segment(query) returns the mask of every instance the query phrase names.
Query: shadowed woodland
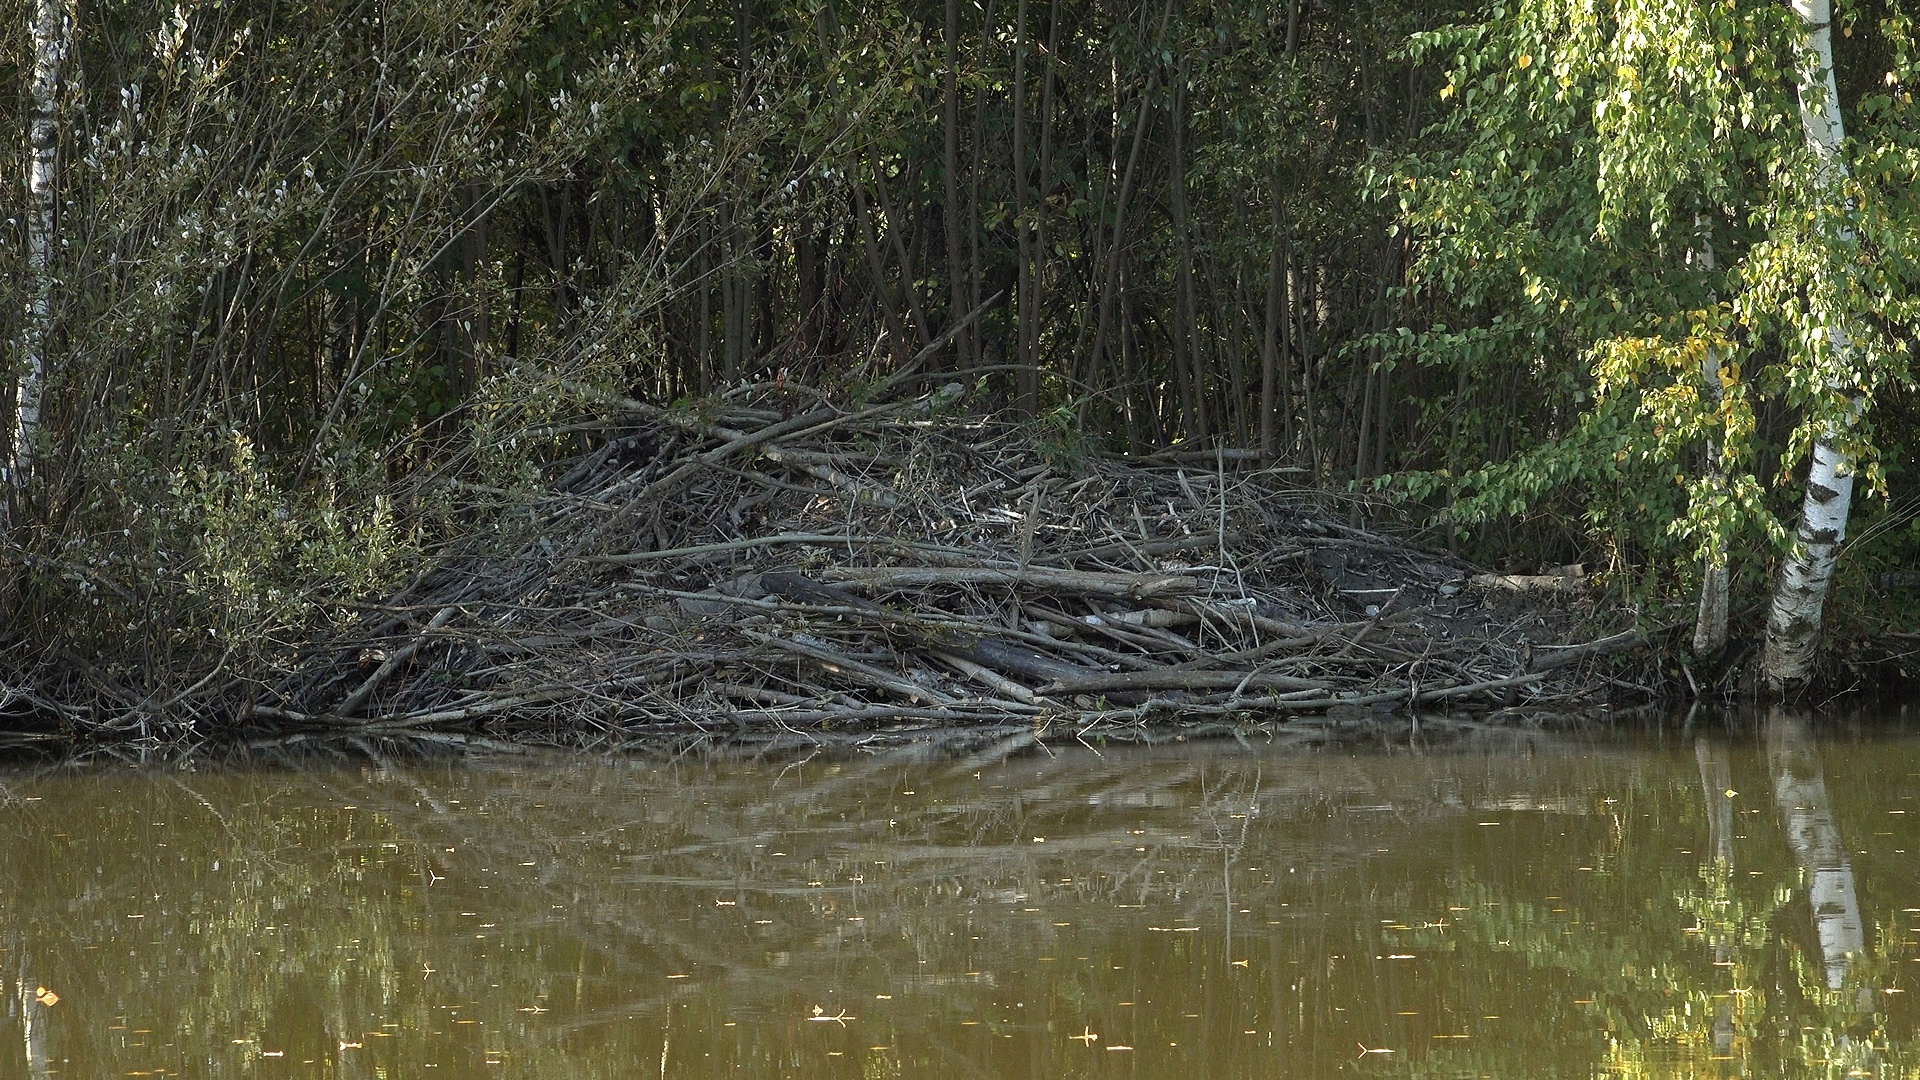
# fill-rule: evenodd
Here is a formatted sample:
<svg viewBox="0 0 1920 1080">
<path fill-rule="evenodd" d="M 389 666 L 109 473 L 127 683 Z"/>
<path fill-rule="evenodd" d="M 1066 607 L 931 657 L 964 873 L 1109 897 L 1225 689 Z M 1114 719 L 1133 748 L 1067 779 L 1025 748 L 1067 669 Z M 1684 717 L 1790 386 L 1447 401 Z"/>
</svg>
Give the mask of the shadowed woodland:
<svg viewBox="0 0 1920 1080">
<path fill-rule="evenodd" d="M 1525 651 L 1637 629 L 1669 659 L 1623 674 L 1632 694 L 1731 692 L 1754 651 L 1816 449 L 1866 479 L 1826 623 L 1851 648 L 1817 670 L 1828 683 L 1903 663 L 1914 630 L 1909 561 L 1920 540 L 1907 494 L 1917 166 L 1913 25 L 1896 4 L 1841 4 L 1831 63 L 1849 141 L 1838 159 L 1801 131 L 1805 32 L 1786 5 L 1746 3 L 1646 31 L 1610 5 L 1465 6 L 1168 0 L 751 0 L 714 4 L 466 0 L 217 4 L 12 0 L 0 5 L 0 107 L 24 162 L 0 239 L 0 326 L 17 392 L 0 614 L 0 712 L 153 736 L 316 714 L 420 716 L 449 707 L 392 656 L 440 658 L 529 630 L 499 615 L 571 580 L 581 612 L 611 596 L 607 574 L 582 585 L 578 560 L 740 543 L 799 519 L 822 547 L 863 534 L 874 500 L 915 510 L 880 522 L 921 545 L 981 514 L 921 456 L 941 440 L 1000 461 L 993 534 L 946 561 L 1026 569 L 1071 550 L 1060 571 L 1180 574 L 1151 545 L 1214 536 L 1209 575 L 1250 552 L 1228 543 L 1229 481 L 1252 517 L 1294 514 L 1478 574 L 1578 577 L 1580 602 Z M 1047 534 L 1046 479 L 1085 476 L 1091 462 L 1147 464 L 1133 489 L 1177 496 L 1097 500 L 1125 536 Z M 697 594 L 745 574 L 810 568 L 801 544 L 792 561 L 684 559 L 645 587 Z M 1381 586 L 1322 563 L 1299 584 L 1341 625 L 1393 614 L 1353 594 Z M 1417 647 L 1337 686 L 1364 697 L 1387 674 L 1418 701 Z M 1511 634 L 1500 666 L 1457 661 L 1453 688 L 1532 672 Z M 1718 580 L 1719 639 L 1683 638 Z M 782 445 L 810 415 L 842 441 Z M 1189 643 L 1205 654 L 1262 647 L 1253 637 Z M 741 509 L 800 491 L 787 519 Z M 1849 320 L 1846 349 L 1817 332 L 1837 310 Z M 1702 63 L 1740 92 L 1704 95 Z M 794 689 L 755 680 L 763 705 Z"/>
</svg>

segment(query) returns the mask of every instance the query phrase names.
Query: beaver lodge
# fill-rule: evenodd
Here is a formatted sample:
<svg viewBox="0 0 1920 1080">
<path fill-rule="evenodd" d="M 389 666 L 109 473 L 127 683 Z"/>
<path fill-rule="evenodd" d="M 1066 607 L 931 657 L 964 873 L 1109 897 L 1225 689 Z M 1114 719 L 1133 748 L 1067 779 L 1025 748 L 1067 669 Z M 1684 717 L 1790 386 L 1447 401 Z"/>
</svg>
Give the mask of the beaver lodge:
<svg viewBox="0 0 1920 1080">
<path fill-rule="evenodd" d="M 1130 459 L 1078 453 L 1025 424 L 967 414 L 961 385 L 857 406 L 798 400 L 793 386 L 744 387 L 705 415 L 625 401 L 595 430 L 592 450 L 554 465 L 547 492 L 306 651 L 290 675 L 238 708 L 256 728 L 392 733 L 449 732 L 598 745 L 664 731 L 786 741 L 872 741 L 1001 733 L 1151 739 L 1399 710 L 1560 708 L 1650 694 L 1645 680 L 1612 670 L 1639 635 L 1603 632 L 1578 577 L 1497 577 L 1423 545 L 1342 523 L 1346 508 L 1239 451 L 1170 452 Z"/>
</svg>

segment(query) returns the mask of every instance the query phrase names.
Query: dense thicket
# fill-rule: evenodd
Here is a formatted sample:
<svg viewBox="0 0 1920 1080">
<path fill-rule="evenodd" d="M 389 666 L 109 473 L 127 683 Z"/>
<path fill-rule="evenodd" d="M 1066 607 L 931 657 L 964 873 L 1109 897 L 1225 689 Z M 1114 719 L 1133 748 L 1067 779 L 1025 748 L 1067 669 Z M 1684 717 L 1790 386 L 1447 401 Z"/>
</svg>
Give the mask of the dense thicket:
<svg viewBox="0 0 1920 1080">
<path fill-rule="evenodd" d="M 903 4 L 752 0 L 717 6 L 484 0 L 318 3 L 81 5 L 63 92 L 59 248 L 44 462 L 5 603 L 41 644 L 142 638 L 146 655 L 252 648 L 370 586 L 385 560 L 443 532 L 454 504 L 532 482 L 557 433 L 609 391 L 665 402 L 714 394 L 745 380 L 784 379 L 800 395 L 858 386 L 938 341 L 929 372 L 975 371 L 993 400 L 1040 418 L 1066 437 L 1135 448 L 1180 440 L 1263 448 L 1327 481 L 1382 472 L 1406 458 L 1421 399 L 1349 343 L 1396 321 L 1403 244 L 1352 172 L 1373 151 L 1420 129 L 1434 88 L 1393 51 L 1426 14 L 1419 6 L 1008 1 Z M 17 219 L 1 252 L 11 295 L 28 288 Z M 7 33 L 6 85 L 23 85 L 29 62 L 24 34 Z M 0 304 L 0 334 L 19 340 L 21 303 Z M 28 24 L 24 5 L 8 6 L 8 30 Z"/>
<path fill-rule="evenodd" d="M 747 381 L 782 381 L 796 400 L 853 393 L 919 355 L 930 378 L 978 381 L 977 402 L 1023 412 L 1061 441 L 1124 450 L 1179 443 L 1255 450 L 1332 492 L 1411 472 L 1429 480 L 1399 489 L 1436 511 L 1489 490 L 1446 481 L 1492 463 L 1522 461 L 1576 428 L 1594 390 L 1590 335 L 1513 321 L 1500 286 L 1463 293 L 1437 273 L 1408 277 L 1423 254 L 1473 259 L 1401 197 L 1403 178 L 1472 150 L 1453 82 L 1506 39 L 1412 37 L 1448 25 L 1501 25 L 1506 12 L 1404 3 L 1201 0 L 286 0 L 246 3 L 81 0 L 61 93 L 58 241 L 42 461 L 10 541 L 1 609 L 20 653 L 73 667 L 132 656 L 174 672 L 273 655 L 408 563 L 527 492 L 609 395 L 697 403 Z M 1675 584 L 1694 571 L 1658 558 L 1681 488 L 1647 511 L 1652 479 L 1551 471 L 1450 537 L 1484 555 L 1604 562 Z M 20 342 L 29 289 L 23 216 L 9 213 L 0 247 L 0 337 Z M 24 88 L 30 75 L 29 0 L 0 3 L 0 85 Z M 1894 63 L 1869 9 L 1849 69 L 1871 73 Z M 1760 456 L 1778 456 L 1794 418 L 1787 401 L 1760 421 Z M 1898 395 L 1879 416 L 1890 463 L 1903 447 Z M 1 131 L 25 130 L 25 91 L 0 95 Z M 131 666 L 90 677 L 137 683 Z M 1596 272 L 1640 273 L 1618 258 Z"/>
</svg>

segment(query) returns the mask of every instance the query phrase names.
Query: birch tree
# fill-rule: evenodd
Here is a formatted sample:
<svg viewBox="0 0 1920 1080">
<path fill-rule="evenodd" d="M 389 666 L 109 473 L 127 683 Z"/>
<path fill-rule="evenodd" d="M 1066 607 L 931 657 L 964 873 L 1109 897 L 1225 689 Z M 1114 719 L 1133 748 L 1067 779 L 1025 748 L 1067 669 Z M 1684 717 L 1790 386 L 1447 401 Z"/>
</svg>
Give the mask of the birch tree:
<svg viewBox="0 0 1920 1080">
<path fill-rule="evenodd" d="M 1417 54 L 1451 63 L 1440 96 L 1459 105 L 1432 133 L 1446 149 L 1403 162 L 1393 178 L 1404 221 L 1418 240 L 1413 279 L 1446 298 L 1429 333 L 1404 335 L 1414 359 L 1459 368 L 1465 385 L 1489 354 L 1525 351 L 1534 390 L 1553 410 L 1521 446 L 1477 470 L 1408 480 L 1415 496 L 1445 497 L 1453 520 L 1474 525 L 1551 508 L 1583 514 L 1601 559 L 1635 574 L 1657 601 L 1669 582 L 1697 589 L 1695 651 L 1719 652 L 1741 566 L 1783 560 L 1762 664 L 1776 688 L 1805 679 L 1856 476 L 1879 482 L 1875 434 L 1862 419 L 1876 386 L 1907 381 L 1917 316 L 1920 156 L 1912 145 L 1915 22 L 1896 5 L 1851 9 L 1874 43 L 1859 53 L 1885 62 L 1882 94 L 1848 84 L 1862 129 L 1846 144 L 1853 171 L 1841 163 L 1842 128 L 1827 0 L 1737 0 L 1715 5 L 1650 5 L 1619 0 L 1525 0 L 1482 23 L 1416 37 Z M 1809 458 L 1804 506 L 1792 517 L 1784 490 Z"/>
<path fill-rule="evenodd" d="M 1841 416 L 1822 430 L 1812 447 L 1811 462 L 1795 536 L 1774 588 L 1766 634 L 1765 671 L 1774 690 L 1807 680 L 1838 553 L 1845 536 L 1852 499 L 1855 464 L 1845 442 L 1866 404 L 1849 376 L 1855 366 L 1847 311 L 1825 310 L 1816 315 L 1824 345 L 1834 373 L 1830 381 L 1843 400 Z M 1832 51 L 1832 14 L 1829 0 L 1793 0 L 1792 7 L 1806 28 L 1799 77 L 1800 120 L 1814 163 L 1815 203 L 1833 247 L 1850 248 L 1856 239 L 1844 220 L 1840 190 L 1847 168 L 1839 153 L 1845 133 Z M 1809 296 L 1832 295 L 1832 291 L 1814 288 Z"/>
<path fill-rule="evenodd" d="M 56 117 L 58 90 L 67 52 L 71 23 L 65 0 L 36 0 L 32 25 L 33 69 L 31 78 L 26 156 L 28 160 L 26 213 L 28 302 L 13 398 L 13 422 L 6 462 L 7 505 L 0 505 L 0 528 L 10 524 L 10 507 L 24 505 L 32 483 L 51 328 L 51 305 L 54 282 L 55 214 L 58 133 Z"/>
</svg>

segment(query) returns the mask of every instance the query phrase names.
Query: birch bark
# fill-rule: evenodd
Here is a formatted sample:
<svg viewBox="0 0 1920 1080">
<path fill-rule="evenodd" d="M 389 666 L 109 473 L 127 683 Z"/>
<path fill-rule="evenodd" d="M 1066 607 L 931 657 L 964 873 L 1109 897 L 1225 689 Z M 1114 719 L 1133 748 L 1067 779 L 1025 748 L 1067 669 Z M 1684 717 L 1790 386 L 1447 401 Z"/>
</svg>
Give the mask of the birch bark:
<svg viewBox="0 0 1920 1080">
<path fill-rule="evenodd" d="M 1775 586 L 1769 617 L 1764 665 L 1769 684 L 1777 691 L 1807 679 L 1838 550 L 1844 539 L 1854 481 L 1852 457 L 1839 443 L 1860 415 L 1864 402 L 1855 396 L 1842 422 L 1822 433 L 1816 441 L 1795 540 Z M 1818 163 L 1818 182 L 1830 190 L 1846 177 L 1846 168 L 1838 153 L 1844 134 L 1832 54 L 1830 0 L 1792 0 L 1807 33 L 1799 87 L 1801 119 L 1808 143 Z M 1844 371 L 1854 347 L 1845 328 L 1836 317 L 1825 329 L 1837 369 Z M 1837 244 L 1852 240 L 1844 227 L 1831 238 Z"/>
<path fill-rule="evenodd" d="M 13 421 L 6 462 L 6 499 L 0 503 L 0 528 L 11 524 L 6 516 L 13 506 L 23 505 L 33 479 L 51 324 L 57 156 L 56 108 L 58 88 L 68 48 L 70 24 L 65 0 L 36 0 L 32 28 L 34 59 L 29 101 L 27 192 L 25 214 L 29 295 L 20 351 L 20 368 L 14 388 Z"/>
</svg>

